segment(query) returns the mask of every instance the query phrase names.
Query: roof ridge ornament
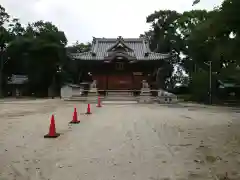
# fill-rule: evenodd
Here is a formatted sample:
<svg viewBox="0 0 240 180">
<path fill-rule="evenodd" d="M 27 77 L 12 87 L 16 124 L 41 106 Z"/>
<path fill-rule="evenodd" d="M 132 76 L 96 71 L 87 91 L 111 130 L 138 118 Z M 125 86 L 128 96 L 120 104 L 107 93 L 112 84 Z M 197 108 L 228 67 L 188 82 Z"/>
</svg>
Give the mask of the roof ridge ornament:
<svg viewBox="0 0 240 180">
<path fill-rule="evenodd" d="M 97 43 L 96 42 L 96 37 L 93 37 L 93 44 Z"/>
<path fill-rule="evenodd" d="M 93 37 L 93 41 L 91 49 L 92 53 L 92 56 L 96 56 L 96 50 L 98 47 L 98 42 L 97 38 Z"/>
<path fill-rule="evenodd" d="M 122 36 L 118 36 L 117 40 L 119 41 L 122 40 L 123 42 L 123 40 Z"/>
<path fill-rule="evenodd" d="M 131 51 L 129 52 L 133 52 L 133 48 L 132 50 L 128 45 L 126 45 L 123 38 L 121 37 L 123 36 L 119 36 L 117 39 L 115 44 L 106 51 L 108 52 L 113 51 L 117 51 L 121 50 L 120 51 L 122 50 L 126 52 Z"/>
</svg>

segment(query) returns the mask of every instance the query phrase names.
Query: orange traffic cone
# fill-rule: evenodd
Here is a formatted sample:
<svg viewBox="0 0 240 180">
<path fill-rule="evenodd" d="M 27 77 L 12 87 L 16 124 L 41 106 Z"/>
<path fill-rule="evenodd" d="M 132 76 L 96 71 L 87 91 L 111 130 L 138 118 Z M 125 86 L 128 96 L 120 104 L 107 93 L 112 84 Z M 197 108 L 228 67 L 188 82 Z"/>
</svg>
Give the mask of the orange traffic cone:
<svg viewBox="0 0 240 180">
<path fill-rule="evenodd" d="M 61 135 L 58 133 L 56 133 L 55 121 L 54 116 L 53 114 L 51 117 L 51 121 L 49 129 L 49 133 L 43 137 L 46 138 L 56 138 Z"/>
<path fill-rule="evenodd" d="M 76 108 L 74 108 L 73 117 L 72 121 L 69 123 L 76 124 L 80 123 L 80 120 L 78 120 L 77 112 Z"/>
<path fill-rule="evenodd" d="M 101 100 L 99 96 L 98 98 L 98 102 L 97 107 L 102 107 L 101 102 Z"/>
<path fill-rule="evenodd" d="M 92 114 L 91 111 L 90 103 L 89 105 L 88 103 L 87 110 L 86 114 Z"/>
</svg>

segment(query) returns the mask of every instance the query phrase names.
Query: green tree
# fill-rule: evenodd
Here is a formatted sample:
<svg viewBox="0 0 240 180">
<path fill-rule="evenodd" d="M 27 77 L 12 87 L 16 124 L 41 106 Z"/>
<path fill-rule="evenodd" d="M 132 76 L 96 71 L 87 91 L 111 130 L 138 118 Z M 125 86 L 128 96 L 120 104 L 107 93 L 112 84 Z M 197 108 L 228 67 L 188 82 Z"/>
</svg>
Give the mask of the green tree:
<svg viewBox="0 0 240 180">
<path fill-rule="evenodd" d="M 158 72 L 157 78 L 160 82 L 165 81 L 169 78 L 170 78 L 173 71 L 173 66 L 179 61 L 181 46 L 182 46 L 182 42 L 179 35 L 176 32 L 177 19 L 179 18 L 181 14 L 176 12 L 177 11 L 165 10 L 161 10 L 155 12 L 147 17 L 146 20 L 147 23 L 151 23 L 152 25 L 151 29 L 140 36 L 140 37 L 148 39 L 150 44 L 150 49 L 153 51 L 163 53 L 170 53 L 171 57 L 168 62 L 167 62 L 164 70 L 162 70 L 160 74 Z M 158 82 L 159 86 L 163 87 L 162 83 Z"/>
<path fill-rule="evenodd" d="M 152 23 L 152 29 L 139 36 L 146 38 L 150 40 L 150 48 L 157 52 L 170 52 L 172 57 L 169 63 L 173 66 L 180 66 L 189 73 L 193 72 L 196 63 L 190 55 L 189 49 L 191 44 L 189 42 L 190 37 L 195 28 L 200 24 L 205 21 L 208 17 L 208 12 L 203 10 L 197 10 L 186 12 L 182 14 L 175 11 L 165 10 L 163 11 L 159 11 L 152 14 L 147 17 L 147 22 Z M 183 76 L 183 73 L 179 73 L 171 76 L 171 73 L 167 73 L 172 77 L 168 76 L 164 77 L 168 79 L 168 83 L 172 83 L 176 82 L 176 79 L 185 79 L 185 77 L 176 77 L 179 76 Z M 170 86 L 174 86 L 173 84 Z"/>
<path fill-rule="evenodd" d="M 67 43 L 67 40 L 65 36 L 64 32 L 58 30 L 56 26 L 49 22 L 38 21 L 38 22 L 33 23 L 27 27 L 27 34 L 25 35 L 27 38 L 31 37 L 31 45 L 29 49 L 29 54 L 30 58 L 28 60 L 28 73 L 30 82 L 33 87 L 40 89 L 43 87 L 42 91 L 46 90 L 48 87 L 55 88 L 56 78 L 56 74 L 58 69 L 61 65 L 66 59 L 66 52 L 65 47 Z"/>
<path fill-rule="evenodd" d="M 7 30 L 4 26 L 9 20 L 9 16 L 10 17 L 6 11 L 5 12 L 5 8 L 0 5 L 0 97 L 4 96 L 3 95 L 2 91 L 3 73 L 3 69 L 5 64 L 7 60 L 6 55 L 6 49 L 8 45 L 10 38 L 9 34 Z"/>
<path fill-rule="evenodd" d="M 192 52 L 192 45 L 196 45 L 191 41 L 191 38 L 193 33 L 196 29 L 198 27 L 207 20 L 209 16 L 209 12 L 208 12 L 204 10 L 194 10 L 186 12 L 185 12 L 181 15 L 177 21 L 177 33 L 180 35 L 181 39 L 181 53 L 185 56 L 182 58 L 178 58 L 180 59 L 179 63 L 191 77 L 191 73 L 196 71 L 198 67 L 198 64 L 193 53 L 198 52 L 194 49 Z M 200 56 L 200 57 L 202 61 L 202 56 Z"/>
<path fill-rule="evenodd" d="M 198 84 L 202 86 L 198 90 L 198 94 L 196 91 L 192 91 L 194 97 L 200 96 L 199 94 L 200 90 L 205 95 L 204 90 L 208 89 L 209 85 L 205 83 L 205 87 L 201 83 L 201 79 L 205 79 L 204 78 L 204 73 L 209 72 L 209 67 L 205 63 L 211 60 L 212 64 L 212 75 L 213 79 L 231 79 L 236 82 L 240 82 L 238 66 L 240 65 L 240 56 L 238 48 L 240 44 L 239 34 L 240 30 L 240 26 L 239 25 L 240 21 L 238 9 L 240 8 L 240 2 L 236 0 L 225 0 L 221 5 L 221 6 L 213 11 L 207 13 L 207 15 L 201 23 L 197 24 L 191 33 L 187 40 L 189 45 L 188 52 L 189 56 L 187 61 L 185 61 L 185 67 L 189 66 L 188 67 L 189 73 L 193 72 L 198 73 L 198 77 L 202 76 L 203 78 L 195 78 L 191 75 L 192 79 L 191 84 L 197 85 Z M 196 68 L 198 72 L 194 71 L 193 64 Z M 216 86 L 212 85 L 214 93 Z M 216 80 L 212 80 L 213 85 Z M 208 77 L 207 82 L 209 83 Z"/>
<path fill-rule="evenodd" d="M 200 88 L 196 91 L 192 88 L 192 93 L 194 97 L 200 96 L 200 92 L 202 92 L 202 97 L 205 97 L 209 88 L 209 78 L 205 75 L 209 73 L 209 66 L 205 64 L 210 61 L 212 62 L 212 71 L 214 78 L 229 78 L 229 77 L 237 79 L 239 72 L 235 67 L 238 67 L 240 58 L 238 48 L 240 44 L 239 36 L 240 28 L 240 18 L 238 10 L 240 7 L 240 1 L 234 0 L 225 0 L 220 7 L 217 8 L 212 11 L 196 10 L 189 11 L 182 14 L 177 12 L 168 10 L 156 12 L 147 17 L 147 22 L 152 23 L 152 29 L 140 36 L 150 40 L 150 47 L 157 52 L 171 52 L 173 58 L 171 64 L 175 66 L 177 65 L 183 68 L 189 75 L 191 86 L 199 84 L 203 88 Z M 182 73 L 174 74 L 168 82 L 174 82 L 179 80 L 178 76 L 182 76 Z M 194 4 L 199 3 L 199 0 L 195 0 Z M 204 78 L 207 83 L 201 83 Z"/>
<path fill-rule="evenodd" d="M 92 46 L 90 42 L 89 44 L 89 42 L 85 44 L 86 43 L 81 43 L 79 44 L 78 40 L 77 42 L 72 45 L 73 46 L 68 46 L 67 49 L 68 52 L 71 53 L 80 53 L 87 52 L 91 50 L 91 46 Z"/>
<path fill-rule="evenodd" d="M 167 53 L 171 52 L 172 55 L 178 54 L 179 50 L 179 45 L 177 44 L 179 37 L 176 33 L 176 26 L 177 20 L 180 16 L 180 14 L 175 11 L 165 10 L 164 11 L 160 10 L 162 11 L 157 11 L 147 17 L 147 23 L 152 23 L 152 28 L 149 32 L 145 33 L 148 37 L 149 40 L 150 38 L 150 47 L 151 49 L 156 51 L 157 52 Z"/>
<path fill-rule="evenodd" d="M 13 35 L 13 39 L 9 45 L 8 49 L 8 53 L 10 57 L 13 64 L 18 67 L 17 72 L 23 73 L 28 75 L 29 79 L 29 84 L 30 90 L 36 94 L 46 94 L 49 87 L 52 89 L 54 89 L 56 85 L 56 79 L 57 73 L 63 64 L 66 60 L 66 51 L 65 47 L 67 42 L 64 32 L 58 30 L 56 26 L 49 22 L 38 21 L 30 24 L 24 29 L 19 22 L 15 20 L 10 27 L 9 32 Z"/>
</svg>

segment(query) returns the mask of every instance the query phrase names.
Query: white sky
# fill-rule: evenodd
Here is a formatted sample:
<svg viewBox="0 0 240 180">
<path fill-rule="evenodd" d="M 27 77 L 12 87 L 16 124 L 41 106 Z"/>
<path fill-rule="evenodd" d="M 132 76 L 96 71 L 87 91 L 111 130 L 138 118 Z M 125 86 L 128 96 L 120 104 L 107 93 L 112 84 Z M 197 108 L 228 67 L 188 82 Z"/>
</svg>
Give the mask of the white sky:
<svg viewBox="0 0 240 180">
<path fill-rule="evenodd" d="M 118 36 L 122 36 L 126 38 L 134 38 L 139 37 L 140 34 L 149 29 L 150 25 L 145 22 L 147 16 L 157 10 L 171 9 L 181 12 L 193 9 L 192 4 L 193 0 L 150 0 L 146 1 L 142 0 L 67 0 L 0 0 L 0 4 L 5 7 L 8 13 L 14 17 L 19 18 L 22 23 L 26 24 L 33 21 L 42 20 L 53 22 L 59 29 L 64 31 L 70 44 L 77 41 L 82 42 L 92 41 L 92 37 L 98 37 L 115 38 Z M 207 9 L 209 10 L 221 4 L 222 0 L 203 0 L 197 5 L 193 7 L 196 9 Z"/>
</svg>

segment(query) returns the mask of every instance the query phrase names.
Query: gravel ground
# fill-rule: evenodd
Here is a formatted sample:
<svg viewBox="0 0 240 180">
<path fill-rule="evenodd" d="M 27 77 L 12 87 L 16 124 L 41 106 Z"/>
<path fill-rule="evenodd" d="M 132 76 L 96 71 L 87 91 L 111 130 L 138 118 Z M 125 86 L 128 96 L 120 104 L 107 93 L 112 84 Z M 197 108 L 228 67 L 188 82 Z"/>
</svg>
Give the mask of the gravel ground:
<svg viewBox="0 0 240 180">
<path fill-rule="evenodd" d="M 92 105 L 92 115 L 84 115 L 87 105 L 79 102 L 66 102 L 59 100 L 22 100 L 14 101 L 0 102 L 0 180 L 116 180 L 149 180 L 220 180 L 224 179 L 240 180 L 240 118 L 239 109 L 235 108 L 214 107 L 192 104 L 160 105 L 120 104 L 105 104 L 101 109 Z M 43 136 L 48 132 L 49 124 L 49 119 L 52 113 L 55 115 L 57 132 L 62 134 L 56 139 L 44 139 Z M 74 107 L 77 108 L 81 123 L 77 125 L 69 125 Z"/>
</svg>

